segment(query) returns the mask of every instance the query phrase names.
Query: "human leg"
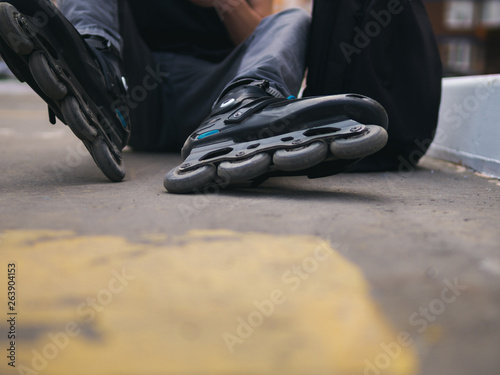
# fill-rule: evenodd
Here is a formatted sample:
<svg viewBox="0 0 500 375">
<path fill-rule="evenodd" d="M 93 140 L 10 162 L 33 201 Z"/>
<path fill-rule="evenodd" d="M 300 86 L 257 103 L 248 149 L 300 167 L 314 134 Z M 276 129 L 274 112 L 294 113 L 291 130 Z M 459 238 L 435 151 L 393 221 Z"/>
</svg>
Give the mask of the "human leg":
<svg viewBox="0 0 500 375">
<path fill-rule="evenodd" d="M 305 67 L 305 57 L 310 17 L 304 10 L 292 9 L 270 16 L 263 20 L 251 37 L 238 47 L 221 62 L 212 62 L 180 54 L 159 52 L 154 54 L 154 60 L 159 63 L 162 73 L 162 92 L 141 104 L 147 107 L 161 95 L 161 108 L 141 111 L 141 116 L 137 120 L 131 119 L 134 126 L 130 143 L 135 149 L 158 151 L 178 151 L 186 139 L 210 113 L 218 98 L 233 87 L 257 80 L 268 80 L 270 84 L 269 92 L 278 97 L 297 95 L 300 88 Z M 139 56 L 146 56 L 140 40 L 135 42 L 137 33 L 125 26 L 122 30 L 122 37 L 125 47 L 131 45 L 129 56 L 123 56 L 128 79 L 139 73 L 137 69 L 127 69 L 127 64 L 137 66 L 133 61 Z M 153 114 L 157 117 L 157 121 L 146 120 Z M 131 88 L 140 84 L 140 80 L 130 84 Z M 127 32 L 131 33 L 131 38 L 123 35 Z M 148 66 L 151 62 L 141 64 Z M 137 131 L 140 125 L 142 129 Z"/>
<path fill-rule="evenodd" d="M 169 74 L 165 88 L 169 96 L 166 105 L 171 105 L 169 112 L 173 138 L 177 141 L 173 149 L 180 149 L 186 139 L 210 113 L 220 98 L 233 88 L 254 81 L 266 80 L 270 82 L 269 91 L 275 97 L 285 97 L 298 94 L 305 68 L 305 55 L 310 18 L 306 12 L 298 9 L 292 9 L 270 16 L 263 20 L 251 37 L 239 46 L 222 61 L 217 63 L 201 60 L 194 57 L 168 53 L 158 54 L 158 59 Z"/>
<path fill-rule="evenodd" d="M 302 11 L 294 10 L 281 13 L 265 19 L 250 38 L 228 58 L 235 58 L 234 75 L 222 91 L 207 119 L 188 137 L 182 150 L 184 163 L 167 174 L 164 183 L 166 189 L 176 194 L 202 190 L 214 184 L 225 186 L 244 181 L 260 182 L 272 176 L 297 175 L 320 177 L 339 173 L 362 158 L 379 150 L 387 142 L 387 119 L 384 109 L 377 103 L 368 98 L 352 95 L 342 95 L 318 98 L 296 99 L 303 76 L 309 19 Z"/>
<path fill-rule="evenodd" d="M 127 1 L 109 0 L 105 1 L 99 0 L 62 0 L 60 4 L 62 11 L 73 24 L 80 34 L 98 36 L 110 41 L 120 52 L 128 87 L 128 92 L 120 98 L 120 108 L 123 116 L 129 116 L 133 130 L 128 144 L 137 150 L 154 151 L 166 151 L 175 149 L 176 139 L 171 113 L 172 105 L 166 98 L 165 86 L 168 86 L 167 64 L 161 64 L 157 58 L 142 39 L 136 25 L 134 17 Z"/>
<path fill-rule="evenodd" d="M 99 36 L 111 42 L 113 46 L 119 50 L 122 48 L 122 39 L 120 31 L 119 10 L 118 0 L 108 0 L 104 1 L 100 0 L 59 0 L 58 5 L 61 12 L 73 25 L 81 35 L 90 35 Z"/>
<path fill-rule="evenodd" d="M 228 87 L 233 87 L 246 80 L 269 80 L 272 96 L 287 97 L 298 94 L 303 79 L 310 26 L 310 15 L 302 9 L 292 8 L 264 18 L 250 38 L 245 42 L 244 51 L 237 71 L 233 79 L 229 82 Z"/>
</svg>

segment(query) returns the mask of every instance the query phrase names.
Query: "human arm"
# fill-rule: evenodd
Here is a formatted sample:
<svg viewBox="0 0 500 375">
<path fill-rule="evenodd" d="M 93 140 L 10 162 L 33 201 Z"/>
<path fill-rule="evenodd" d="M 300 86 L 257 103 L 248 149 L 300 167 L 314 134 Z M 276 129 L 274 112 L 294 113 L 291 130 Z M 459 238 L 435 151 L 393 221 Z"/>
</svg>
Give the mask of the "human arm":
<svg viewBox="0 0 500 375">
<path fill-rule="evenodd" d="M 273 0 L 190 0 L 195 4 L 206 7 L 214 7 L 217 11 L 221 19 L 226 27 L 233 42 L 238 45 L 251 35 L 263 18 L 271 14 L 273 9 Z"/>
</svg>

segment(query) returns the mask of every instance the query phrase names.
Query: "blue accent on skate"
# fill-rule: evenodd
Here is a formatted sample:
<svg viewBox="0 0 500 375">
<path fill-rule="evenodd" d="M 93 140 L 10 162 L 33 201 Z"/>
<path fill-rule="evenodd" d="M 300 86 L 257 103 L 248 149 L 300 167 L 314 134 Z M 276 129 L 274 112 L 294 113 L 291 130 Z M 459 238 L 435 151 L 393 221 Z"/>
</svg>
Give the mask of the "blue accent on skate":
<svg viewBox="0 0 500 375">
<path fill-rule="evenodd" d="M 289 95 L 291 96 L 287 97 L 288 100 L 292 100 L 297 98 L 293 95 Z"/>
<path fill-rule="evenodd" d="M 197 139 L 200 140 L 202 139 L 218 133 L 221 131 L 217 130 L 214 130 L 212 131 L 211 131 L 204 133 L 200 135 L 199 135 Z"/>
<path fill-rule="evenodd" d="M 123 128 L 127 129 L 127 125 L 123 116 L 119 110 L 117 108 L 116 111 L 118 117 L 122 124 Z"/>
</svg>

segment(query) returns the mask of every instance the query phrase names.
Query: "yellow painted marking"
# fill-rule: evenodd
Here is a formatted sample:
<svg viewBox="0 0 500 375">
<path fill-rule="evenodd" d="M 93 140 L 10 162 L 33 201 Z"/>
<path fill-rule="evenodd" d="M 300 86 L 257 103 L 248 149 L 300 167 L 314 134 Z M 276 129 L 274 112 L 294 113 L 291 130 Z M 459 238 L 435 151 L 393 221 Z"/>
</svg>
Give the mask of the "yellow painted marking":
<svg viewBox="0 0 500 375">
<path fill-rule="evenodd" d="M 442 326 L 435 324 L 433 324 L 428 326 L 426 330 L 424 331 L 423 336 L 424 340 L 425 340 L 432 345 L 434 345 L 442 340 L 442 339 L 444 335 L 444 330 Z"/>
<path fill-rule="evenodd" d="M 412 375 L 419 370 L 413 347 L 401 347 L 397 355 L 385 356 L 381 345 L 397 341 L 398 335 L 390 326 L 370 298 L 369 287 L 358 268 L 346 260 L 325 242 L 315 237 L 236 233 L 227 231 L 197 231 L 178 237 L 146 236 L 154 242 L 132 243 L 121 237 L 81 237 L 68 232 L 10 231 L 0 236 L 0 281 L 0 306 L 5 310 L 7 263 L 16 262 L 18 310 L 17 369 L 29 374 L 71 375 L 88 374 L 205 374 L 253 374 L 322 374 L 364 374 L 368 362 L 389 367 L 379 371 L 384 374 Z M 4 315 L 0 324 L 0 343 L 2 348 L 8 347 Z M 4 357 L 0 365 L 2 374 L 7 373 Z"/>
</svg>

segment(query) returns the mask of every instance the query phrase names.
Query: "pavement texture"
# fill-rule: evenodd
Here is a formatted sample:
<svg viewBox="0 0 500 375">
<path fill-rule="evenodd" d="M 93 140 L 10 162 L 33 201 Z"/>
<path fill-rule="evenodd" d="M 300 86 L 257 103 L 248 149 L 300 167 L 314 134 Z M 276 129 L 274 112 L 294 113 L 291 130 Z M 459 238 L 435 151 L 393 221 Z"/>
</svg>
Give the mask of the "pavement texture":
<svg viewBox="0 0 500 375">
<path fill-rule="evenodd" d="M 415 171 L 368 174 L 343 174 L 322 179 L 284 178 L 270 180 L 258 187 L 179 196 L 166 193 L 162 185 L 163 175 L 181 161 L 179 155 L 126 152 L 127 177 L 123 183 L 109 183 L 67 127 L 48 123 L 45 104 L 17 84 L 0 94 L 0 319 L 0 345 L 4 354 L 0 360 L 0 374 L 351 374 L 498 374 L 500 335 L 500 182 L 456 165 L 425 157 Z M 9 281 L 15 284 L 16 295 L 8 294 Z"/>
</svg>

